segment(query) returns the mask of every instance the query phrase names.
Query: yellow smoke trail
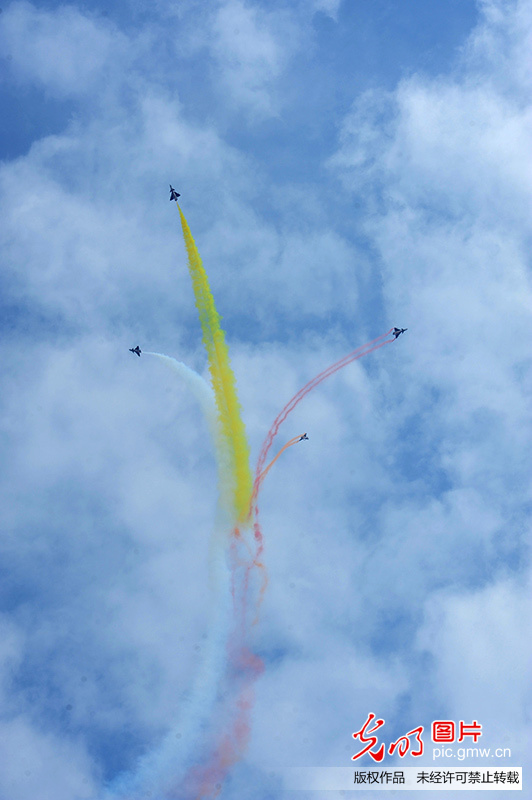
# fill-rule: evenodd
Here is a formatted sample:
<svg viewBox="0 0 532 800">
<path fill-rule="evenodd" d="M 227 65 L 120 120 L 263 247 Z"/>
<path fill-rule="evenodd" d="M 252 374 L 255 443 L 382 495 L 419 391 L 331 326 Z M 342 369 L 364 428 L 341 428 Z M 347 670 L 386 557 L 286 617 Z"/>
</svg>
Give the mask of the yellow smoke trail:
<svg viewBox="0 0 532 800">
<path fill-rule="evenodd" d="M 205 270 L 187 222 L 177 202 L 188 259 L 188 265 L 203 334 L 203 341 L 206 348 L 213 388 L 224 440 L 229 459 L 232 479 L 232 502 L 237 522 L 244 522 L 247 518 L 252 489 L 252 476 L 249 464 L 249 449 L 236 391 L 235 377 L 231 367 L 224 333 L 220 325 L 220 317 L 216 309 Z"/>
</svg>

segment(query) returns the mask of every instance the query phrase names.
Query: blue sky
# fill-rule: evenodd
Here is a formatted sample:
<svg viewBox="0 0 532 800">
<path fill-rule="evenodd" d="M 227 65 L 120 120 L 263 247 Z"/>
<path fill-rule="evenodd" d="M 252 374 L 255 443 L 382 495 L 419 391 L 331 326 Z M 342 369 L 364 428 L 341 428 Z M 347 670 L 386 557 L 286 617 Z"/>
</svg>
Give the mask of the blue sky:
<svg viewBox="0 0 532 800">
<path fill-rule="evenodd" d="M 206 375 L 206 364 L 176 209 L 168 203 L 168 182 L 176 187 L 206 267 L 227 336 L 254 463 L 270 424 L 289 398 L 314 375 L 359 345 L 398 324 L 410 330 L 395 343 L 344 369 L 308 395 L 282 427 L 277 445 L 306 429 L 311 440 L 286 452 L 269 474 L 260 502 L 269 583 L 251 645 L 266 664 L 256 684 L 250 745 L 225 782 L 220 798 L 289 798 L 282 776 L 286 767 L 351 767 L 356 745 L 351 737 L 372 711 L 386 720 L 384 742 L 424 724 L 426 753 L 419 759 L 386 757 L 386 767 L 522 766 L 530 776 L 530 337 L 531 85 L 532 3 L 528 0 L 357 2 L 326 0 L 282 2 L 159 0 L 151 3 L 5 3 L 0 14 L 0 333 L 2 337 L 0 603 L 0 798 L 8 800 L 104 800 L 107 785 L 175 731 L 209 644 L 208 550 L 216 511 L 216 468 L 205 422 L 189 391 L 157 361 L 129 355 L 131 346 L 170 354 Z M 431 721 L 481 722 L 483 747 L 511 748 L 511 759 L 432 760 Z M 154 784 L 152 798 L 168 796 Z"/>
</svg>

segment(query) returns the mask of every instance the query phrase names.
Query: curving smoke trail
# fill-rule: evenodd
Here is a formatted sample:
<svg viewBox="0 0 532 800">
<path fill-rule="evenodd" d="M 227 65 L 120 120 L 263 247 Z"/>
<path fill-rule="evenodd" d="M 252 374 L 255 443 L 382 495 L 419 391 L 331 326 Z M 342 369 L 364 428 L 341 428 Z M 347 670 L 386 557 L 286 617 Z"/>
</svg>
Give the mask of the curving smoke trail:
<svg viewBox="0 0 532 800">
<path fill-rule="evenodd" d="M 229 355 L 224 333 L 220 325 L 220 318 L 216 309 L 205 270 L 187 222 L 177 202 L 188 259 L 188 265 L 203 334 L 203 340 L 206 350 L 221 428 L 231 465 L 230 471 L 233 482 L 233 503 L 237 521 L 242 522 L 246 519 L 252 488 L 252 479 L 249 463 L 249 448 L 242 419 L 240 413 L 240 405 L 237 398 L 235 378 L 230 365 Z"/>
<path fill-rule="evenodd" d="M 301 437 L 295 437 L 287 442 L 265 469 L 264 465 L 269 451 L 281 425 L 304 397 L 311 391 L 329 377 L 344 367 L 356 360 L 393 341 L 387 338 L 394 328 L 390 330 L 371 341 L 359 347 L 321 372 L 309 381 L 293 396 L 279 413 L 272 425 L 263 443 L 256 466 L 252 493 L 248 510 L 248 519 L 254 518 L 253 524 L 257 546 L 257 551 L 255 562 L 262 565 L 259 559 L 262 555 L 263 547 L 263 542 L 259 519 L 259 512 L 258 497 L 264 480 L 270 469 L 284 451 L 299 441 Z M 266 573 L 259 593 L 255 623 L 258 618 L 258 611 L 262 602 L 267 584 Z"/>
<path fill-rule="evenodd" d="M 210 608 L 207 639 L 204 649 L 204 657 L 188 699 L 183 701 L 179 719 L 156 749 L 139 760 L 135 771 L 120 775 L 110 786 L 105 797 L 132 800 L 150 795 L 153 799 L 170 797 L 177 777 L 184 776 L 207 729 L 227 663 L 226 648 L 231 631 L 233 612 L 231 597 L 231 574 L 224 557 L 232 528 L 233 481 L 229 480 L 229 461 L 218 418 L 214 392 L 207 382 L 197 373 L 181 362 L 163 354 L 144 352 L 159 359 L 177 374 L 196 398 L 206 419 L 214 446 L 218 470 L 219 496 L 215 527 L 210 543 L 209 563 L 210 577 Z"/>
<path fill-rule="evenodd" d="M 245 562 L 247 578 L 253 553 L 240 529 L 246 527 L 252 480 L 249 464 L 249 450 L 224 334 L 201 259 L 185 217 L 178 206 L 188 258 L 188 263 L 212 381 L 212 389 L 201 377 L 180 362 L 158 353 L 151 353 L 176 371 L 195 395 L 207 419 L 215 447 L 219 480 L 219 498 L 216 523 L 210 546 L 211 598 L 211 616 L 204 660 L 195 680 L 189 700 L 183 706 L 178 722 L 155 750 L 140 759 L 135 772 L 120 775 L 109 788 L 107 797 L 135 800 L 151 792 L 151 797 L 163 799 L 174 797 L 214 796 L 229 766 L 237 760 L 246 744 L 252 698 L 251 683 L 262 668 L 262 663 L 246 647 L 246 627 L 234 622 L 245 620 L 248 583 L 241 587 L 241 565 Z M 208 739 L 210 719 L 218 707 L 225 707 L 225 721 L 232 716 L 229 739 L 226 732 L 219 744 L 210 746 L 210 760 L 205 757 L 205 744 Z M 190 766 L 198 762 L 198 754 L 204 757 L 205 766 L 201 768 Z"/>
<path fill-rule="evenodd" d="M 216 796 L 230 766 L 239 759 L 247 744 L 250 727 L 249 716 L 253 701 L 252 684 L 263 668 L 262 663 L 248 648 L 247 610 L 249 603 L 250 575 L 254 568 L 264 571 L 263 565 L 257 559 L 263 543 L 257 525 L 254 530 L 255 553 L 247 539 L 248 513 L 253 484 L 249 461 L 249 449 L 224 334 L 201 259 L 183 212 L 177 202 L 188 259 L 188 264 L 203 335 L 218 413 L 217 418 L 222 444 L 223 460 L 227 459 L 228 468 L 225 473 L 230 482 L 232 522 L 228 551 L 231 579 L 230 593 L 233 613 L 233 625 L 226 639 L 226 675 L 224 681 L 219 681 L 224 731 L 211 750 L 210 756 L 203 765 L 194 767 L 189 770 L 172 796 L 187 798 L 203 798 Z M 230 718 L 229 732 L 227 724 Z"/>
<path fill-rule="evenodd" d="M 254 493 L 256 496 L 267 474 L 272 467 L 278 459 L 286 449 L 301 441 L 303 434 L 299 434 L 291 439 L 281 448 L 277 454 L 271 461 L 266 468 L 256 475 L 255 482 L 257 489 Z"/>
<path fill-rule="evenodd" d="M 207 420 L 216 454 L 219 490 L 216 522 L 210 545 L 210 617 L 205 654 L 188 700 L 183 703 L 179 719 L 157 748 L 139 760 L 136 770 L 119 776 L 112 784 L 105 796 L 109 800 L 136 800 L 149 796 L 153 800 L 200 800 L 217 797 L 229 769 L 242 757 L 249 740 L 254 699 L 253 684 L 263 670 L 263 662 L 249 648 L 251 626 L 255 624 L 267 584 L 267 575 L 262 561 L 263 539 L 258 519 L 258 498 L 263 481 L 271 468 L 285 450 L 299 441 L 301 436 L 292 437 L 265 468 L 267 455 L 281 424 L 304 397 L 329 376 L 353 361 L 389 343 L 386 338 L 391 331 L 358 348 L 314 377 L 286 404 L 273 423 L 263 444 L 253 480 L 249 465 L 249 450 L 224 334 L 201 259 L 184 215 L 176 201 L 180 216 L 191 278 L 209 365 L 212 387 L 199 375 L 179 361 L 159 353 L 145 353 L 159 359 L 176 372 L 194 394 Z M 252 610 L 256 618 L 248 619 Z"/>
<path fill-rule="evenodd" d="M 215 593 L 216 603 L 213 604 L 203 662 L 196 676 L 189 699 L 183 702 L 178 720 L 155 750 L 140 759 L 134 772 L 123 774 L 114 781 L 105 797 L 109 799 L 138 800 L 149 797 L 153 800 L 167 800 L 175 796 L 175 786 L 185 784 L 187 771 L 196 760 L 198 751 L 202 752 L 213 709 L 216 704 L 220 685 L 226 670 L 226 645 L 231 629 L 232 607 L 230 600 L 230 571 L 226 568 L 217 570 Z"/>
<path fill-rule="evenodd" d="M 177 374 L 196 399 L 206 420 L 213 445 L 216 459 L 218 483 L 218 522 L 224 521 L 227 526 L 231 526 L 234 515 L 232 511 L 233 503 L 233 487 L 234 483 L 231 479 L 231 461 L 228 455 L 226 444 L 221 432 L 216 404 L 215 394 L 212 388 L 203 377 L 182 362 L 163 354 L 152 352 L 143 352 L 143 355 L 150 355 L 156 357 Z"/>
<path fill-rule="evenodd" d="M 281 425 L 291 412 L 308 393 L 333 374 L 354 361 L 388 344 L 393 340 L 380 341 L 391 335 L 392 329 L 356 349 L 328 367 L 309 381 L 293 396 L 279 413 L 272 425 L 263 443 L 256 466 L 254 483 L 252 495 L 252 502 L 257 495 L 261 481 L 266 458 Z"/>
</svg>

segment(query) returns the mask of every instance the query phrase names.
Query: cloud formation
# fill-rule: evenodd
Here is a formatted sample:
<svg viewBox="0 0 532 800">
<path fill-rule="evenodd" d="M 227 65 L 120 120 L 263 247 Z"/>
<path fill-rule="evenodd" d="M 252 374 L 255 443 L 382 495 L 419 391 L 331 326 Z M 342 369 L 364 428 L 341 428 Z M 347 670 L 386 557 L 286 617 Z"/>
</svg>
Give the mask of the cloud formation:
<svg viewBox="0 0 532 800">
<path fill-rule="evenodd" d="M 115 59 L 122 63 L 127 52 L 127 39 L 114 27 L 96 15 L 87 15 L 73 6 L 60 6 L 52 11 L 39 9 L 30 3 L 23 0 L 11 4 L 2 16 L 0 31 L 0 42 L 10 57 L 10 66 L 15 80 L 34 83 L 41 86 L 45 91 L 60 98 L 90 94 L 98 91 L 102 81 L 107 77 Z"/>
<path fill-rule="evenodd" d="M 324 114 L 315 80 L 326 62 L 338 87 L 350 82 L 321 46 L 324 24 L 330 36 L 348 20 L 340 3 L 293 4 L 290 9 L 232 0 L 214 5 L 157 3 L 148 13 L 71 5 L 48 9 L 14 1 L 0 17 L 0 34 L 11 83 L 23 102 L 25 90 L 68 102 L 54 129 L 0 164 L 3 366 L 0 432 L 4 448 L 0 495 L 3 513 L 0 671 L 2 704 L 0 795 L 12 800 L 101 798 L 105 786 L 162 742 L 185 706 L 206 651 L 208 544 L 216 507 L 216 474 L 207 427 L 191 395 L 156 363 L 130 356 L 129 346 L 166 352 L 207 374 L 175 210 L 167 201 L 167 183 L 176 185 L 204 260 L 230 346 L 246 426 L 255 455 L 277 411 L 310 377 L 394 323 L 410 329 L 397 343 L 338 374 L 298 406 L 278 440 L 307 429 L 310 441 L 289 449 L 270 472 L 260 501 L 270 582 L 253 644 L 267 666 L 259 682 L 249 750 L 222 791 L 227 800 L 268 791 L 277 800 L 286 796 L 275 770 L 286 765 L 350 765 L 355 731 L 372 709 L 385 719 L 387 740 L 436 718 L 479 719 L 490 747 L 511 747 L 513 764 L 529 768 L 526 666 L 530 648 L 523 634 L 528 588 L 529 462 L 530 200 L 530 2 L 483 2 L 478 27 L 463 32 L 462 47 L 445 73 L 420 64 L 412 38 L 403 42 L 413 61 L 393 85 L 351 85 L 349 108 L 331 98 L 329 123 L 338 136 L 313 139 L 291 98 L 302 93 L 314 117 Z"/>
</svg>

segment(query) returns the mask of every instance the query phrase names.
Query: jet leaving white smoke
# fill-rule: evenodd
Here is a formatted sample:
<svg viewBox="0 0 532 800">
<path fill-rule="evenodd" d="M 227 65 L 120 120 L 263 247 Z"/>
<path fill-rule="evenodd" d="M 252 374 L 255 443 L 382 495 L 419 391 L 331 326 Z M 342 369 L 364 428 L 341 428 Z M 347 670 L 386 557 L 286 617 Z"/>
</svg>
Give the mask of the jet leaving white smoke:
<svg viewBox="0 0 532 800">
<path fill-rule="evenodd" d="M 151 752 L 141 758 L 135 770 L 121 775 L 113 781 L 105 796 L 105 800 L 117 800 L 121 798 L 135 800 L 149 796 L 154 800 L 165 800 L 168 791 L 182 777 L 193 761 L 216 702 L 218 689 L 225 673 L 227 659 L 226 648 L 232 622 L 231 576 L 226 559 L 226 550 L 232 527 L 230 512 L 232 497 L 232 488 L 229 478 L 228 459 L 221 434 L 213 390 L 201 376 L 181 362 L 163 354 L 146 352 L 142 354 L 155 356 L 177 373 L 196 398 L 206 419 L 215 450 L 218 470 L 219 495 L 215 527 L 210 541 L 209 564 L 210 613 L 204 659 L 197 674 L 189 697 L 184 701 L 179 718 L 160 744 Z"/>
</svg>

